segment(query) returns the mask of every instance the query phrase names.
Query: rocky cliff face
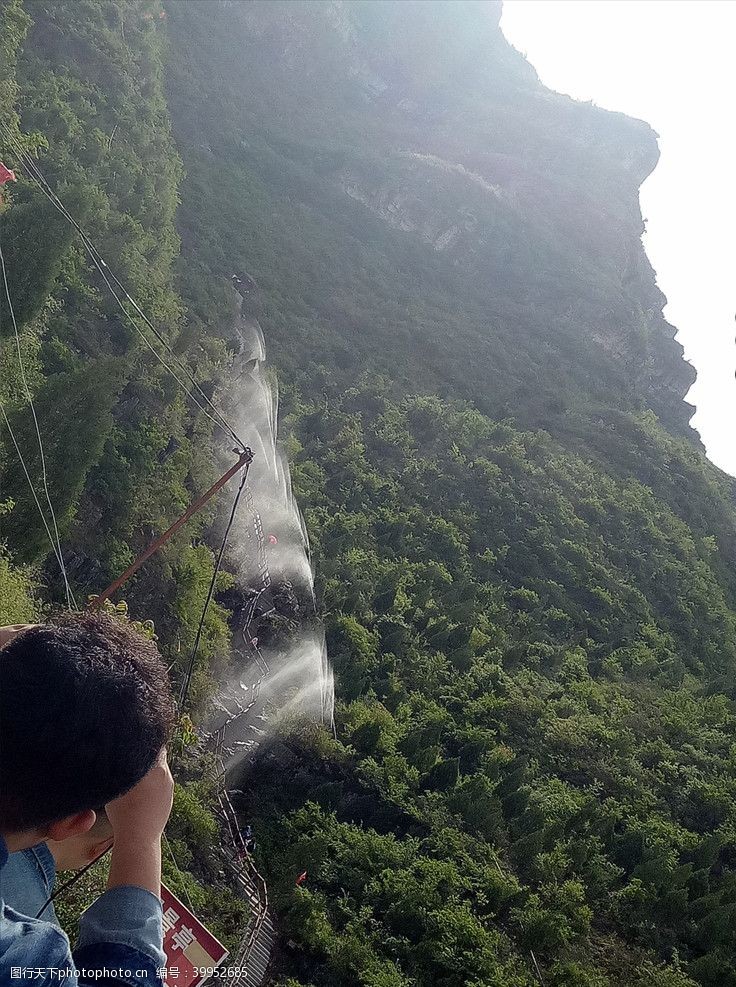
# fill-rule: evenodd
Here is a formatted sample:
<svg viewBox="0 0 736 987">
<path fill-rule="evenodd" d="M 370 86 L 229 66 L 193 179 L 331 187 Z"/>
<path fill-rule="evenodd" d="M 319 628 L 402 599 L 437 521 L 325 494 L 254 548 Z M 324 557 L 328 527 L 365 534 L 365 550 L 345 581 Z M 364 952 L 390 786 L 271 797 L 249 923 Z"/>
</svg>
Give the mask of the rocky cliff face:
<svg viewBox="0 0 736 987">
<path fill-rule="evenodd" d="M 351 2 L 217 4 L 220 39 L 208 51 L 192 45 L 190 72 L 214 73 L 229 89 L 242 92 L 242 104 L 230 101 L 215 140 L 220 156 L 238 133 L 238 156 L 253 159 L 255 148 L 269 147 L 271 170 L 300 170 L 299 190 L 288 194 L 315 211 L 329 198 L 327 223 L 358 205 L 357 220 L 367 212 L 399 238 L 393 248 L 408 255 L 432 251 L 435 267 L 454 281 L 445 303 L 454 312 L 472 308 L 474 358 L 498 365 L 497 352 L 509 350 L 508 335 L 524 342 L 527 365 L 536 363 L 535 352 L 553 352 L 575 391 L 585 390 L 591 400 L 631 408 L 651 407 L 673 433 L 686 434 L 693 409 L 683 400 L 695 376 L 662 316 L 663 299 L 642 248 L 638 188 L 659 158 L 655 134 L 647 124 L 545 90 L 524 58 L 507 44 L 499 28 L 500 4 L 413 2 L 394 4 Z M 187 140 L 196 121 L 211 134 L 205 102 L 197 94 L 210 88 L 192 84 L 176 117 L 181 139 Z M 495 409 L 515 412 L 522 399 L 500 386 Z M 198 11 L 179 12 L 173 5 L 174 33 L 189 31 Z M 520 387 L 526 370 L 517 368 Z"/>
</svg>

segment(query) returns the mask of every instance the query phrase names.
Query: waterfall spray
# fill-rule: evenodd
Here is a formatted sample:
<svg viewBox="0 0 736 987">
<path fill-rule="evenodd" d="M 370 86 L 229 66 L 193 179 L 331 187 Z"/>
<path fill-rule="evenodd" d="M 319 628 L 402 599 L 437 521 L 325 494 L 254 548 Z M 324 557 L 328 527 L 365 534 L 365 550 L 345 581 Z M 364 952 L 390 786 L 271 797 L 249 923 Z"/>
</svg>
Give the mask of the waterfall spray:
<svg viewBox="0 0 736 987">
<path fill-rule="evenodd" d="M 205 730 L 215 739 L 229 768 L 248 756 L 268 738 L 270 732 L 287 716 L 324 724 L 334 730 L 334 681 L 325 646 L 324 630 L 318 618 L 306 526 L 293 495 L 288 462 L 277 441 L 278 397 L 276 382 L 266 371 L 264 338 L 258 321 L 242 316 L 242 298 L 238 295 L 238 333 L 242 347 L 234 362 L 230 414 L 247 435 L 255 457 L 250 469 L 244 507 L 232 528 L 230 558 L 235 576 L 235 625 L 233 666 L 214 699 Z"/>
</svg>

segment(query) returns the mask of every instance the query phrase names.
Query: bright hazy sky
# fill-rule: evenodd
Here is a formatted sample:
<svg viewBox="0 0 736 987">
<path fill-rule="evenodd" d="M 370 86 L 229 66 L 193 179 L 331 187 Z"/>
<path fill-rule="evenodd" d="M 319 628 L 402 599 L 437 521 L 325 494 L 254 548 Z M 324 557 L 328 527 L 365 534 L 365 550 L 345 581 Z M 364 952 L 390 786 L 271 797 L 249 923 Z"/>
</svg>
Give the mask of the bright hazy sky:
<svg viewBox="0 0 736 987">
<path fill-rule="evenodd" d="M 736 322 L 736 60 L 736 0 L 505 0 L 501 26 L 508 40 L 528 57 L 544 84 L 554 90 L 647 120 L 660 136 L 661 160 L 641 191 L 642 213 L 648 220 L 644 244 L 668 303 L 664 315 L 678 330 L 678 338 L 699 375 L 688 399 L 698 407 L 692 423 L 701 434 L 711 460 L 736 476 Z"/>
</svg>

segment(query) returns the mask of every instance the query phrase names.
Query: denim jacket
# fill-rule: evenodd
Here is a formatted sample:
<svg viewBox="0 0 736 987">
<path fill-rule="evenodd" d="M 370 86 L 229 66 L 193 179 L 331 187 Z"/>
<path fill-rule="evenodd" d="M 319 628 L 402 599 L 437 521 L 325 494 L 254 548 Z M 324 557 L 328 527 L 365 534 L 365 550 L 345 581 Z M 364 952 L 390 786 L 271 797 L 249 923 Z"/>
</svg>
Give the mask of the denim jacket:
<svg viewBox="0 0 736 987">
<path fill-rule="evenodd" d="M 53 889 L 56 875 L 56 869 L 54 857 L 44 842 L 33 847 L 9 854 L 6 864 L 2 871 L 2 890 L 5 904 L 17 912 L 58 925 L 53 902 L 49 900 Z"/>
<path fill-rule="evenodd" d="M 21 987 L 26 982 L 38 987 L 99 987 L 100 983 L 133 987 L 164 987 L 160 972 L 166 962 L 162 947 L 162 910 L 160 900 L 149 891 L 134 886 L 123 886 L 109 890 L 84 912 L 80 920 L 79 943 L 72 953 L 67 937 L 59 927 L 48 921 L 29 917 L 15 908 L 11 896 L 18 892 L 16 862 L 12 864 L 6 880 L 8 857 L 7 847 L 0 836 L 0 987 Z M 41 845 L 24 854 L 23 865 L 30 880 L 39 882 L 36 887 L 20 889 L 26 906 L 37 900 L 46 901 L 54 875 L 53 860 L 47 848 Z"/>
</svg>

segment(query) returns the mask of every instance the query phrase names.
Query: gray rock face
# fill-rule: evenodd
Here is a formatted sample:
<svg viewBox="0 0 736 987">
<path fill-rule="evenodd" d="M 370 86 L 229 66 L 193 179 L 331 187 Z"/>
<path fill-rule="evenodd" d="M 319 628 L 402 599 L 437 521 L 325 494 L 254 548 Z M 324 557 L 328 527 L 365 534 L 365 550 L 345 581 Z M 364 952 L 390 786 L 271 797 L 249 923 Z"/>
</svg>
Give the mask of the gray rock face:
<svg viewBox="0 0 736 987">
<path fill-rule="evenodd" d="M 237 57 L 227 61 L 227 85 L 244 93 L 231 127 L 246 154 L 261 145 L 301 173 L 296 185 L 288 189 L 289 200 L 323 212 L 326 225 L 334 213 L 353 214 L 355 227 L 377 220 L 391 236 L 403 236 L 407 252 L 430 250 L 455 280 L 462 271 L 462 287 L 447 288 L 448 319 L 466 307 L 470 293 L 488 314 L 488 325 L 475 331 L 492 346 L 498 315 L 520 325 L 513 339 L 527 338 L 530 349 L 552 349 L 595 402 L 607 381 L 611 401 L 627 390 L 633 407 L 650 406 L 673 432 L 685 435 L 693 409 L 684 400 L 694 376 L 662 315 L 664 300 L 643 250 L 639 187 L 658 161 L 657 136 L 648 124 L 546 90 L 525 58 L 508 44 L 499 29 L 500 5 L 453 0 L 362 3 L 317 1 L 232 3 L 224 13 L 231 22 L 227 35 L 239 37 Z M 478 364 L 486 358 L 475 349 L 473 358 Z M 367 326 L 377 322 L 366 312 Z"/>
</svg>

